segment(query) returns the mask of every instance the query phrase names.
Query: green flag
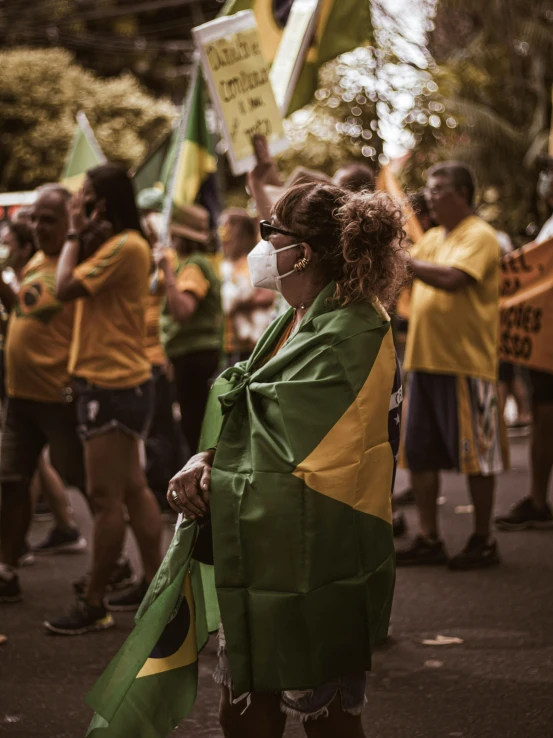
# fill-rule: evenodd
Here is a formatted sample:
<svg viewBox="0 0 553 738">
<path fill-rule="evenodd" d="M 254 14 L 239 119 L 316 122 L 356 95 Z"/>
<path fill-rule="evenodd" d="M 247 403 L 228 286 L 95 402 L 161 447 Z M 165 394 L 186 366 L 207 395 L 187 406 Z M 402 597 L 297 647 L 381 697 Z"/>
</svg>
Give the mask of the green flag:
<svg viewBox="0 0 553 738">
<path fill-rule="evenodd" d="M 77 191 L 82 185 L 86 171 L 107 161 L 95 137 L 91 127 L 84 113 L 80 111 L 77 115 L 77 127 L 71 147 L 68 154 L 62 178 L 62 184 L 73 192 Z"/>
<path fill-rule="evenodd" d="M 319 15 L 316 31 L 288 110 L 288 115 L 310 102 L 318 86 L 318 72 L 322 65 L 338 56 L 366 43 L 372 36 L 372 24 L 369 0 L 321 0 Z M 287 19 L 290 6 L 289 0 L 228 0 L 220 15 L 230 15 L 243 10 L 253 10 L 257 20 L 262 48 L 266 61 L 271 65 L 275 57 Z"/>
<path fill-rule="evenodd" d="M 213 585 L 212 567 L 204 567 L 191 559 L 198 528 L 197 523 L 184 521 L 177 530 L 164 560 L 136 617 L 136 627 L 88 695 L 87 702 L 96 712 L 87 733 L 88 738 L 164 738 L 190 711 L 197 697 L 198 655 L 207 641 L 210 629 L 216 629 L 218 622 L 218 612 Z"/>
<path fill-rule="evenodd" d="M 205 99 L 202 80 L 200 76 L 194 86 L 185 140 L 182 147 L 178 147 L 178 128 L 174 129 L 171 134 L 156 147 L 138 168 L 133 179 L 136 192 L 160 183 L 167 190 L 172 171 L 176 160 L 177 172 L 177 182 L 173 200 L 175 208 L 199 201 L 210 211 L 214 224 L 218 216 L 218 201 L 215 182 L 216 160 L 205 118 Z"/>
<path fill-rule="evenodd" d="M 225 371 L 212 390 L 204 424 L 203 445 L 217 448 L 212 471 L 210 492 L 216 586 L 235 696 L 252 691 L 275 691 L 311 688 L 336 678 L 370 669 L 372 646 L 386 638 L 394 586 L 394 557 L 391 498 L 399 442 L 401 385 L 389 320 L 378 304 L 358 303 L 341 309 L 332 298 L 335 285 L 331 284 L 321 293 L 295 333 L 274 353 L 292 316 L 291 310 L 275 322 L 262 337 L 249 360 Z"/>
</svg>

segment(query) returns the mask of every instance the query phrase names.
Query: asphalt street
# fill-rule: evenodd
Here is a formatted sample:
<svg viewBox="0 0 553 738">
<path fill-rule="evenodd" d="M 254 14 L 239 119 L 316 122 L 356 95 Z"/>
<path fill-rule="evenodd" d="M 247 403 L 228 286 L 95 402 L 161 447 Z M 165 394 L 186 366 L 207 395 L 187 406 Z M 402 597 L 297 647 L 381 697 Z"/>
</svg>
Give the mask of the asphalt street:
<svg viewBox="0 0 553 738">
<path fill-rule="evenodd" d="M 453 573 L 443 568 L 399 570 L 398 574 L 393 619 L 393 639 L 376 654 L 367 692 L 368 703 L 363 716 L 368 738 L 547 738 L 553 735 L 553 531 L 497 534 L 503 565 L 489 571 Z M 42 627 L 43 619 L 71 605 L 71 581 L 87 569 L 88 554 L 47 557 L 20 571 L 25 600 L 20 604 L 0 606 L 0 632 L 8 635 L 8 642 L 0 648 L 0 735 L 21 738 L 83 738 L 92 713 L 82 699 L 132 628 L 132 615 L 116 613 L 117 627 L 105 632 L 70 638 L 49 636 Z M 199 697 L 191 715 L 172 735 L 181 738 L 221 737 L 217 723 L 218 689 L 210 677 L 216 659 L 213 641 L 202 655 Z M 463 478 L 445 474 L 440 511 L 449 553 L 461 549 L 470 532 L 471 518 Z M 527 447 L 524 440 L 512 441 L 512 470 L 498 480 L 497 509 L 506 509 L 527 491 L 528 482 Z M 75 493 L 71 500 L 84 533 L 89 536 L 90 524 L 83 503 Z M 32 540 L 42 538 L 50 523 L 33 523 Z M 304 735 L 301 726 L 289 723 L 286 738 Z M 416 522 L 413 509 L 406 509 L 411 530 Z M 406 485 L 405 475 L 399 474 L 398 490 Z M 134 544 L 128 541 L 132 557 L 136 559 Z M 168 541 L 172 531 L 167 525 L 166 536 Z"/>
</svg>

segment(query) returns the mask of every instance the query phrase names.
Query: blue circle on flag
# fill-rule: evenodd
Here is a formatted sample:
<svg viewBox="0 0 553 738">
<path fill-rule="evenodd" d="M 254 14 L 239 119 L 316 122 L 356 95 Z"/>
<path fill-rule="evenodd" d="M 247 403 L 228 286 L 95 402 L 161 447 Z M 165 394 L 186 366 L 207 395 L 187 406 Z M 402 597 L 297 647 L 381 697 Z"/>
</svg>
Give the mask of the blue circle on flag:
<svg viewBox="0 0 553 738">
<path fill-rule="evenodd" d="M 166 626 L 149 657 L 161 659 L 166 658 L 177 652 L 186 640 L 189 632 L 191 621 L 190 609 L 187 601 L 184 596 L 180 603 L 177 613 L 173 618 Z"/>
</svg>

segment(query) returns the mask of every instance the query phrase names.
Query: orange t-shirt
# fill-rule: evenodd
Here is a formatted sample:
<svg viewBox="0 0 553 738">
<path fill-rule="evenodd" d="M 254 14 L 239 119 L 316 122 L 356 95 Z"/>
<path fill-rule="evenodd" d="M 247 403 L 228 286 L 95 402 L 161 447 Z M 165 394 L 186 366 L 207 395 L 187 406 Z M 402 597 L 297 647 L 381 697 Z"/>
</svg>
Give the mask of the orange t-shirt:
<svg viewBox="0 0 553 738">
<path fill-rule="evenodd" d="M 61 303 L 55 296 L 55 280 L 59 256 L 47 256 L 39 250 L 24 268 L 18 299 L 9 321 L 5 353 L 7 394 L 11 397 L 47 402 L 63 402 L 63 389 L 69 384 L 68 361 L 73 331 L 74 313 L 74 303 Z"/>
<path fill-rule="evenodd" d="M 112 237 L 89 258 L 76 267 L 74 274 L 90 295 L 78 301 L 75 317 L 75 327 L 69 367 L 70 373 L 101 387 L 121 389 L 137 386 L 147 381 L 151 374 L 151 366 L 146 354 L 145 340 L 146 326 L 146 308 L 151 260 L 151 254 L 148 242 L 137 232 L 129 230 Z"/>
</svg>

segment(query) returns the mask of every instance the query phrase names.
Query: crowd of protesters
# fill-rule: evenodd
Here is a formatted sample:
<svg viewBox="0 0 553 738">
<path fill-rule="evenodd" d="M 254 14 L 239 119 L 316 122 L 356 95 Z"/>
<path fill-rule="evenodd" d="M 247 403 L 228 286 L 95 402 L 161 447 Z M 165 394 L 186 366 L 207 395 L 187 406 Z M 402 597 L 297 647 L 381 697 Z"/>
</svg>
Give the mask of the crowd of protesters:
<svg viewBox="0 0 553 738">
<path fill-rule="evenodd" d="M 282 310 L 282 297 L 263 285 L 251 286 L 247 257 L 259 241 L 259 219 L 270 219 L 273 205 L 284 192 L 303 183 L 328 188 L 331 179 L 318 172 L 298 170 L 283 184 L 262 143 L 257 142 L 258 164 L 248 178 L 249 193 L 257 207 L 258 220 L 241 208 L 228 208 L 215 225 L 202 205 L 174 208 L 169 245 L 158 242 L 164 193 L 154 188 L 135 194 L 127 172 L 110 163 L 88 171 L 81 191 L 73 196 L 58 183 L 41 186 L 33 206 L 21 211 L 2 230 L 0 390 L 3 400 L 0 458 L 0 603 L 18 602 L 24 595 L 19 569 L 38 555 L 84 551 L 88 545 L 73 518 L 64 486 L 75 487 L 83 494 L 93 521 L 90 569 L 74 584 L 76 603 L 69 613 L 53 613 L 44 625 L 53 632 L 70 635 L 112 627 L 112 611 L 137 609 L 161 561 L 162 513 L 167 510 L 166 491 L 170 479 L 197 450 L 210 384 L 220 371 L 248 358 L 265 330 Z M 508 446 L 503 412 L 507 394 L 515 395 L 522 424 L 531 423 L 531 489 L 514 509 L 494 519 L 500 530 L 553 527 L 553 516 L 547 500 L 553 453 L 553 373 L 525 372 L 498 363 L 500 235 L 475 213 L 475 181 L 469 168 L 454 161 L 434 166 L 427 174 L 427 186 L 411 200 L 425 235 L 403 254 L 413 278 L 409 320 L 398 326 L 398 352 L 403 361 L 405 404 L 399 462 L 410 471 L 410 489 L 398 496 L 398 503 L 413 502 L 419 513 L 419 531 L 411 544 L 397 549 L 397 565 L 448 565 L 452 569 L 475 569 L 499 564 L 500 554 L 492 531 L 496 476 L 508 468 Z M 437 504 L 441 470 L 456 470 L 466 476 L 474 512 L 474 531 L 463 550 L 450 557 L 440 536 Z M 375 176 L 368 166 L 353 163 L 334 174 L 332 188 L 374 196 Z M 31 548 L 27 537 L 38 501 L 46 501 L 56 521 L 47 538 Z M 124 553 L 127 521 L 140 551 L 142 573 L 137 577 Z M 553 207 L 553 167 L 549 161 L 539 179 L 538 194 Z M 536 240 L 553 236 L 553 220 L 549 219 Z M 402 534 L 405 526 L 400 514 L 395 531 Z M 407 327 L 405 346 L 400 333 Z"/>
</svg>

